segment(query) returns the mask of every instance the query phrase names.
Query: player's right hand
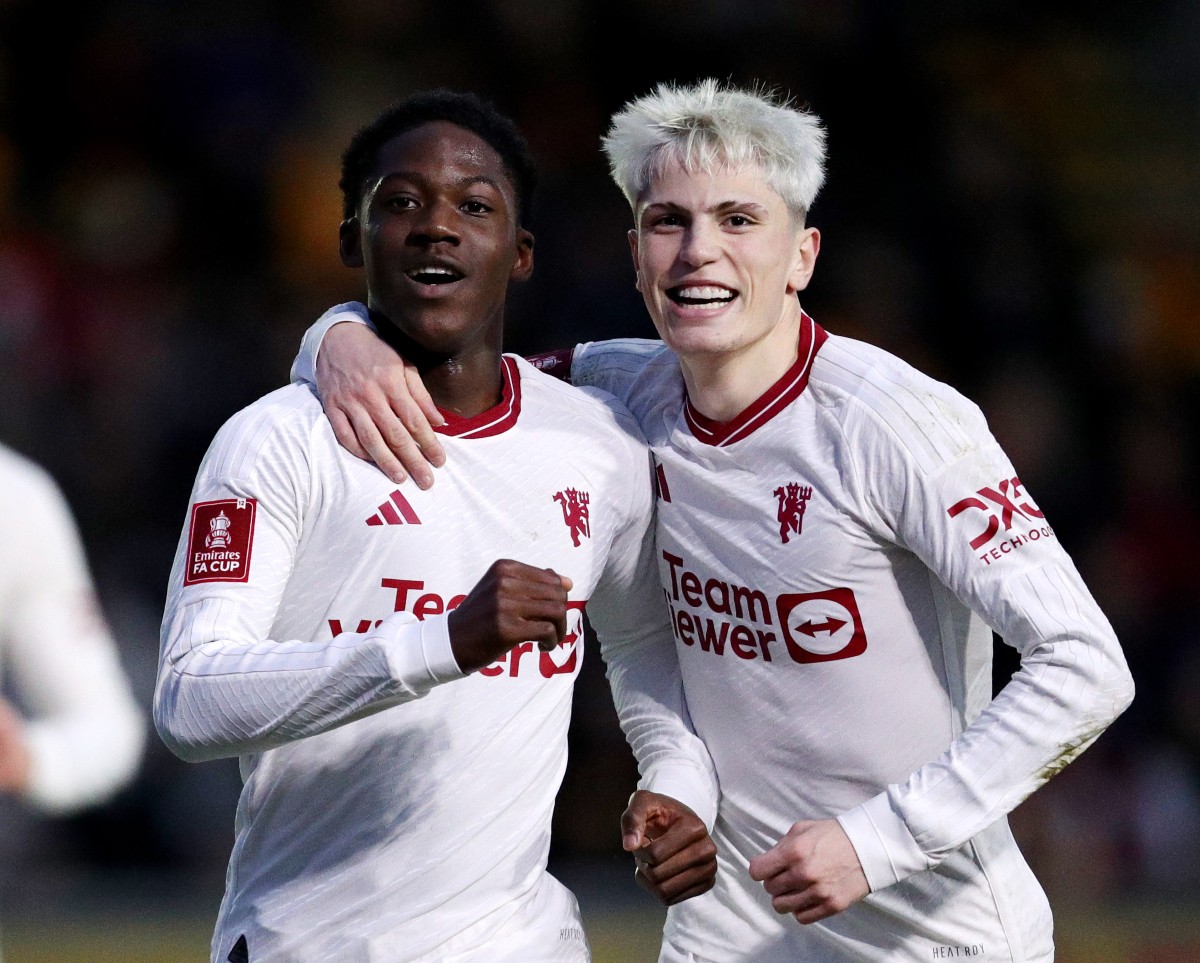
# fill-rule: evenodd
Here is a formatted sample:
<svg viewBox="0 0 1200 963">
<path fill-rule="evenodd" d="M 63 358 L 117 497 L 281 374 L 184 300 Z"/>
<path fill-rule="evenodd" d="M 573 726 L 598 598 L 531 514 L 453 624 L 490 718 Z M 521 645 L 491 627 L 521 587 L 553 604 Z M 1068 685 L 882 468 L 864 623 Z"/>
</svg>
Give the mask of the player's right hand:
<svg viewBox="0 0 1200 963">
<path fill-rule="evenodd" d="M 416 367 L 406 361 L 363 324 L 338 322 L 326 333 L 317 357 L 316 372 L 317 386 L 324 409 L 339 443 L 357 457 L 373 462 L 394 482 L 401 483 L 410 475 L 419 487 L 426 490 L 434 484 L 430 464 L 438 468 L 445 463 L 445 454 L 431 426 L 446 423 L 424 386 Z"/>
<path fill-rule="evenodd" d="M 638 884 L 669 906 L 706 892 L 713 887 L 717 873 L 716 848 L 703 821 L 693 810 L 672 797 L 638 789 L 633 795 L 621 819 L 623 848 L 634 855 L 636 867 L 635 878 Z"/>
<path fill-rule="evenodd" d="M 571 580 L 554 572 L 509 559 L 500 559 L 494 563 L 462 602 L 450 614 L 448 620 L 451 646 L 459 666 L 466 673 L 488 666 L 521 642 L 535 642 L 543 652 L 552 649 L 566 637 L 567 594 L 572 586 Z"/>
<path fill-rule="evenodd" d="M 0 792 L 20 793 L 27 787 L 32 770 L 32 758 L 28 746 L 25 725 L 13 706 L 0 696 Z"/>
</svg>

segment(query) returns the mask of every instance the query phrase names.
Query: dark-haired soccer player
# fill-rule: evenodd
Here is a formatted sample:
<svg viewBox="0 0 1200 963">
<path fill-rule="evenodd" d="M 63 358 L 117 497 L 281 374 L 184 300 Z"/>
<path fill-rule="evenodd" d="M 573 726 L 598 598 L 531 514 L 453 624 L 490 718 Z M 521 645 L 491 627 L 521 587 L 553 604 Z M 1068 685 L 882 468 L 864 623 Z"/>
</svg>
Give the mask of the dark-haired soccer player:
<svg viewBox="0 0 1200 963">
<path fill-rule="evenodd" d="M 617 706 L 649 787 L 674 797 L 715 798 L 712 764 L 686 723 L 676 658 L 653 574 L 650 470 L 644 442 L 629 413 L 606 394 L 578 392 L 501 351 L 506 290 L 532 271 L 533 236 L 522 225 L 534 182 L 532 163 L 512 124 L 474 96 L 433 91 L 392 108 L 354 138 L 343 159 L 340 253 L 347 266 L 365 268 L 371 317 L 380 335 L 415 359 L 445 422 L 440 437 L 453 458 L 435 491 L 404 490 L 340 448 L 312 390 L 297 384 L 275 391 L 233 417 L 218 434 L 199 472 L 171 579 L 154 716 L 165 742 L 186 760 L 240 755 L 244 781 L 226 890 L 212 946 L 212 962 L 294 963 L 435 960 L 519 961 L 588 959 L 576 901 L 546 870 L 552 805 L 564 768 L 572 688 L 583 656 L 581 621 L 585 605 L 601 639 Z M 661 830 L 682 835 L 691 857 L 679 876 L 680 898 L 710 887 L 714 853 L 700 815 L 689 812 Z"/>
</svg>

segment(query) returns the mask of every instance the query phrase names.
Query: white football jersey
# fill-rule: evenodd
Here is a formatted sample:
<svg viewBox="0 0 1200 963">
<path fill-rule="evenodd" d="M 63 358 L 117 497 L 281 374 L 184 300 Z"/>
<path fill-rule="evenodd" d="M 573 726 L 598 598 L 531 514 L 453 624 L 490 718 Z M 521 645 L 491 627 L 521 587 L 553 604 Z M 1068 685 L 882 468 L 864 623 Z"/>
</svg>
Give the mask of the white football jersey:
<svg viewBox="0 0 1200 963">
<path fill-rule="evenodd" d="M 212 950 L 213 963 L 236 959 L 241 939 L 252 963 L 442 960 L 586 960 L 587 950 L 573 897 L 546 873 L 552 805 L 565 767 L 572 688 L 584 655 L 584 607 L 600 638 L 620 717 L 646 778 L 681 796 L 716 799 L 710 761 L 686 722 L 676 657 L 654 572 L 650 470 L 644 442 L 628 411 L 600 392 L 580 392 L 506 356 L 502 403 L 475 419 L 453 419 L 442 435 L 449 458 L 430 491 L 398 485 L 339 447 L 312 389 L 300 384 L 280 389 L 239 413 L 219 432 L 199 472 L 170 583 L 155 711 L 160 732 L 177 753 L 192 760 L 239 754 L 245 783 L 236 816 L 236 837 Z M 497 558 L 512 558 L 571 577 L 569 636 L 547 654 L 526 642 L 481 671 L 463 676 L 448 645 L 447 616 Z"/>
<path fill-rule="evenodd" d="M 0 445 L 0 653 L 0 667 L 8 671 L 7 688 L 14 691 L 28 716 L 24 727 L 32 768 L 24 800 L 45 813 L 64 814 L 103 801 L 134 777 L 145 741 L 146 715 L 134 699 L 119 660 L 117 648 L 96 599 L 85 556 L 72 514 L 56 483 L 42 468 Z"/>
<path fill-rule="evenodd" d="M 1132 684 L 1116 638 L 1039 508 L 990 434 L 977 406 L 880 349 L 827 334 L 805 316 L 796 365 L 732 423 L 715 424 L 690 407 L 677 358 L 659 342 L 629 340 L 581 345 L 573 353 L 572 382 L 602 387 L 626 402 L 644 430 L 656 464 L 659 566 L 692 719 L 716 766 L 722 798 L 714 831 L 721 866 L 714 891 L 670 908 L 662 959 L 702 961 L 924 961 L 947 958 L 1028 963 L 1053 959 L 1051 917 L 1046 899 L 1011 838 L 1005 814 L 1091 743 L 1132 698 Z M 804 926 L 773 911 L 764 888 L 748 876 L 748 861 L 776 844 L 796 821 L 838 817 L 856 849 L 873 892 L 860 903 L 820 923 Z M 1022 654 L 1020 671 L 992 701 L 992 629 Z"/>
</svg>

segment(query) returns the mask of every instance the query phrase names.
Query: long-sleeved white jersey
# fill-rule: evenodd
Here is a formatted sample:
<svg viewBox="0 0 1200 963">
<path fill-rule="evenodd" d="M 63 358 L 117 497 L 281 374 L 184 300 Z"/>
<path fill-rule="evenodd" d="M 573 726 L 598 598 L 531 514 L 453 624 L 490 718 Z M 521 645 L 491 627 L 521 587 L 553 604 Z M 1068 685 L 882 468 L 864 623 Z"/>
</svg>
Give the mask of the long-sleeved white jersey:
<svg viewBox="0 0 1200 963">
<path fill-rule="evenodd" d="M 441 438 L 451 457 L 431 491 L 398 485 L 339 447 L 312 389 L 300 384 L 280 389 L 234 416 L 218 434 L 200 469 L 170 582 L 154 721 L 168 744 L 187 760 L 239 755 L 245 782 L 236 817 L 236 837 L 212 949 L 213 963 L 244 958 L 257 963 L 441 960 L 575 960 L 588 958 L 573 897 L 546 873 L 551 811 L 564 768 L 572 688 L 583 657 L 582 613 L 585 609 L 599 636 L 620 717 L 646 779 L 665 792 L 716 800 L 711 763 L 686 721 L 676 657 L 654 573 L 650 470 L 644 442 L 629 413 L 601 392 L 581 393 L 507 356 L 501 405 L 475 418 L 453 420 Z M 462 675 L 450 649 L 446 617 L 498 557 L 550 568 L 572 579 L 569 637 L 549 654 L 525 643 L 477 674 Z"/>
<path fill-rule="evenodd" d="M 145 716 L 134 701 L 114 643 L 98 605 L 75 522 L 57 485 L 41 467 L 0 446 L 0 667 L 8 671 L 10 687 L 28 715 L 25 731 L 31 759 L 30 781 L 25 793 L 26 801 L 44 812 L 62 814 L 101 802 L 130 780 L 136 772 L 145 739 Z"/>
<path fill-rule="evenodd" d="M 691 408 L 676 357 L 658 342 L 618 341 L 578 346 L 573 355 L 572 381 L 605 388 L 624 400 L 641 424 L 653 452 L 658 492 L 658 558 L 692 720 L 716 766 L 722 795 L 715 830 L 721 868 L 714 891 L 670 909 L 663 958 L 721 961 L 924 961 L 948 958 L 1029 963 L 1053 958 L 1049 905 L 1009 833 L 1005 814 L 1087 747 L 1132 699 L 1132 683 L 1117 640 L 1042 513 L 972 403 L 880 349 L 827 334 L 805 316 L 796 365 L 733 422 L 717 425 Z M 748 861 L 774 845 L 796 821 L 837 817 L 859 855 L 872 893 L 842 913 L 808 927 L 774 913 L 764 888 L 748 876 Z M 1020 652 L 1021 668 L 993 701 L 991 667 L 992 629 Z"/>
</svg>

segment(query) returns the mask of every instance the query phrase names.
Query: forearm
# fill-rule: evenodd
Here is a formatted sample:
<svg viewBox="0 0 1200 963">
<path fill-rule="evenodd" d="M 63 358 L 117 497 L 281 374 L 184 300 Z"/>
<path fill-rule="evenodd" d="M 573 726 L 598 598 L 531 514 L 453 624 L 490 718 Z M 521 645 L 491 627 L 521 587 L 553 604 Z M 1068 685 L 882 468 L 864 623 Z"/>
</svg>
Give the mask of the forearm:
<svg viewBox="0 0 1200 963">
<path fill-rule="evenodd" d="M 325 643 L 247 639 L 244 633 L 203 630 L 208 612 L 184 610 L 173 625 L 165 627 L 164 649 L 154 703 L 154 723 L 164 741 L 181 759 L 197 761 L 263 751 L 341 726 L 356 719 L 423 696 L 435 686 L 462 676 L 451 652 L 445 616 L 416 622 L 407 613 L 395 613 L 366 634 L 344 633 Z"/>
<path fill-rule="evenodd" d="M 1048 640 L 1025 650 L 1020 669 L 1000 693 L 939 758 L 922 767 L 903 784 L 895 785 L 839 818 L 856 847 L 873 890 L 930 867 L 1011 810 L 1084 751 L 1125 708 L 1134 695 L 1132 681 L 1115 639 L 1110 633 Z"/>
<path fill-rule="evenodd" d="M 304 382 L 313 385 L 317 385 L 316 367 L 321 347 L 325 337 L 334 325 L 345 322 L 362 324 L 374 331 L 374 327 L 368 316 L 366 306 L 359 302 L 346 302 L 332 307 L 307 329 L 302 339 L 300 349 L 290 371 L 290 381 L 295 382 Z"/>
<path fill-rule="evenodd" d="M 648 634 L 645 638 L 632 640 L 606 652 L 607 672 L 620 723 L 637 761 L 640 775 L 639 788 L 677 799 L 693 810 L 710 830 L 715 822 L 719 791 L 715 770 L 706 747 L 692 729 L 684 698 L 676 654 L 670 640 Z"/>
</svg>

